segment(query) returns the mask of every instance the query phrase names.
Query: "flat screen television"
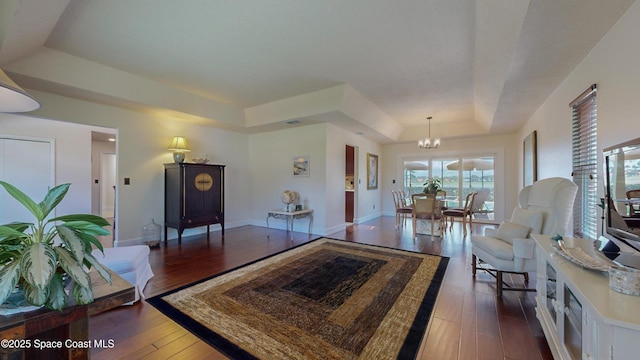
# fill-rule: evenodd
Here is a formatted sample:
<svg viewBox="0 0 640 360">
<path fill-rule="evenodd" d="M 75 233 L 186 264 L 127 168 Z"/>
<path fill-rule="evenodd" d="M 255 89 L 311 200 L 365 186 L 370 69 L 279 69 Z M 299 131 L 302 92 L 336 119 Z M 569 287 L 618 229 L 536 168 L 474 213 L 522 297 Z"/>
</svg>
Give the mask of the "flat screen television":
<svg viewBox="0 0 640 360">
<path fill-rule="evenodd" d="M 610 241 L 603 250 L 619 248 L 618 251 L 630 253 L 640 254 L 640 194 L 627 193 L 631 190 L 640 190 L 640 138 L 604 149 L 605 191 L 605 237 Z"/>
</svg>

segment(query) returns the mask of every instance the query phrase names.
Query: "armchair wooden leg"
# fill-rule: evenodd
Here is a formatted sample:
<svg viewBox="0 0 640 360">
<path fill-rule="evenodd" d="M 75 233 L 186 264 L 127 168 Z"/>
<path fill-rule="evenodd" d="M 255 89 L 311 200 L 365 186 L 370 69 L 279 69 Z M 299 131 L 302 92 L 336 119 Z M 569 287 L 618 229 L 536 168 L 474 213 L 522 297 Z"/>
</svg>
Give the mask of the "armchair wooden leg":
<svg viewBox="0 0 640 360">
<path fill-rule="evenodd" d="M 472 254 L 472 273 L 474 277 L 476 276 L 477 268 L 476 269 L 477 264 L 477 260 L 476 256 Z"/>
<path fill-rule="evenodd" d="M 527 272 L 526 272 L 524 273 L 523 274 L 525 283 L 528 283 L 529 279 L 529 276 Z"/>
<path fill-rule="evenodd" d="M 497 296 L 500 297 L 502 296 L 503 286 L 503 272 L 501 271 L 496 271 L 496 288 Z"/>
</svg>

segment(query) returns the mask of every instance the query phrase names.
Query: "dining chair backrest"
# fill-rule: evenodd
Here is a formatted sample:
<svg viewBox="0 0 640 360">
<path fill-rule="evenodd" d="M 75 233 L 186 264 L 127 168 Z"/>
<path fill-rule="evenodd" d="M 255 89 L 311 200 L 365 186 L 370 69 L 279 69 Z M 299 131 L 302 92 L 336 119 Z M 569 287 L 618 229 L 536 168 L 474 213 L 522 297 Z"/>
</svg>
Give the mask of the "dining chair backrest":
<svg viewBox="0 0 640 360">
<path fill-rule="evenodd" d="M 435 213 L 437 200 L 435 195 L 431 194 L 412 194 L 412 202 L 413 210 L 417 217 L 426 216 L 430 216 Z"/>
<path fill-rule="evenodd" d="M 447 192 L 444 190 L 440 190 L 436 192 L 436 197 L 444 199 L 446 196 Z"/>
<path fill-rule="evenodd" d="M 406 206 L 406 205 L 404 202 L 402 192 L 399 190 L 391 190 L 396 210 Z"/>
<path fill-rule="evenodd" d="M 395 190 L 391 190 L 391 193 L 392 195 L 395 208 L 398 209 L 399 207 L 397 195 L 397 191 Z"/>
<path fill-rule="evenodd" d="M 411 205 L 407 203 L 407 193 L 403 190 L 398 190 L 398 198 L 400 201 L 400 205 L 403 207 Z"/>
<path fill-rule="evenodd" d="M 477 194 L 477 192 L 472 192 L 468 194 L 467 195 L 465 199 L 464 212 L 466 214 L 467 214 L 471 213 L 473 210 L 473 206 L 475 197 Z"/>
</svg>

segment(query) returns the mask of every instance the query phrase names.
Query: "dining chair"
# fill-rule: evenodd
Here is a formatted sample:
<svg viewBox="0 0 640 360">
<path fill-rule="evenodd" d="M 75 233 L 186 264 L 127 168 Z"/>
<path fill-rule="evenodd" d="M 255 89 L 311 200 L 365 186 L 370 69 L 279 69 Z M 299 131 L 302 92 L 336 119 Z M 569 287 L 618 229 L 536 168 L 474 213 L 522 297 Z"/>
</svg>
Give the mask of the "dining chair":
<svg viewBox="0 0 640 360">
<path fill-rule="evenodd" d="M 400 226 L 400 220 L 402 220 L 402 226 L 406 225 L 406 219 L 411 215 L 412 211 L 412 207 L 406 204 L 404 196 L 402 190 L 391 190 L 393 198 L 396 211 L 396 222 L 395 227 L 397 230 Z"/>
<path fill-rule="evenodd" d="M 434 234 L 434 222 L 441 219 L 441 215 L 439 211 L 437 211 L 437 203 L 436 196 L 432 194 L 413 194 L 411 198 L 412 200 L 412 215 L 413 237 L 415 240 L 416 236 L 417 220 L 426 220 L 430 221 L 431 227 L 431 237 L 433 240 Z"/>
<path fill-rule="evenodd" d="M 449 223 L 449 230 L 452 230 L 453 225 L 455 218 L 459 218 L 462 220 L 463 230 L 463 236 L 467 236 L 467 217 L 469 224 L 470 232 L 472 232 L 473 220 L 473 203 L 477 192 L 472 192 L 466 195 L 464 207 L 460 208 L 447 209 L 442 212 L 443 216 L 447 217 L 447 223 Z"/>
</svg>

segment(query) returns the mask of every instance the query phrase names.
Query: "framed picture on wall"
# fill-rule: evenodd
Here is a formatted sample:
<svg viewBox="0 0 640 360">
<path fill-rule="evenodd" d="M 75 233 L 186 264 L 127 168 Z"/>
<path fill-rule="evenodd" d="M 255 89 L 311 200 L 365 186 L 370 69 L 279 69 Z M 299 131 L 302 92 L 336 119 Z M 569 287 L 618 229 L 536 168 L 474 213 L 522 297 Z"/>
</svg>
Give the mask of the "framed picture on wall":
<svg viewBox="0 0 640 360">
<path fill-rule="evenodd" d="M 537 138 L 536 131 L 532 131 L 524 140 L 523 145 L 523 185 L 525 186 L 532 185 L 537 179 Z"/>
<path fill-rule="evenodd" d="M 367 189 L 378 189 L 378 155 L 367 153 Z"/>
<path fill-rule="evenodd" d="M 293 177 L 310 177 L 310 168 L 309 155 L 303 156 L 293 156 Z"/>
</svg>

